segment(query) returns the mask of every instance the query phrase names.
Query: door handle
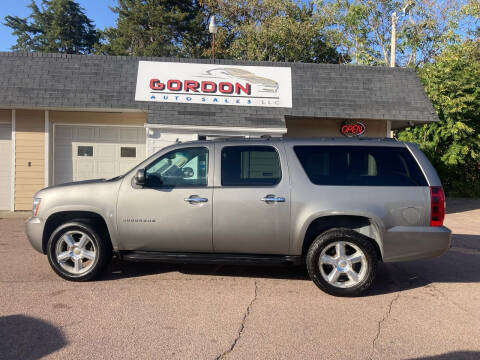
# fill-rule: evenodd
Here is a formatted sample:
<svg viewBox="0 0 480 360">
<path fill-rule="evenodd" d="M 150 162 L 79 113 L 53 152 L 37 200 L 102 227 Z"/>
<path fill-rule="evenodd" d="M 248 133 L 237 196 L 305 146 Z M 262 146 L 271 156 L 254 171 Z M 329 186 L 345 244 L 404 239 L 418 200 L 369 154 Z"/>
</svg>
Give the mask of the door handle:
<svg viewBox="0 0 480 360">
<path fill-rule="evenodd" d="M 201 203 L 208 202 L 208 199 L 203 197 L 199 197 L 198 195 L 191 195 L 190 197 L 186 198 L 184 198 L 184 201 L 191 203 Z"/>
<path fill-rule="evenodd" d="M 268 195 L 266 196 L 261 198 L 260 200 L 266 202 L 266 203 L 275 202 L 285 202 L 285 198 L 283 197 L 277 197 L 274 195 Z"/>
</svg>

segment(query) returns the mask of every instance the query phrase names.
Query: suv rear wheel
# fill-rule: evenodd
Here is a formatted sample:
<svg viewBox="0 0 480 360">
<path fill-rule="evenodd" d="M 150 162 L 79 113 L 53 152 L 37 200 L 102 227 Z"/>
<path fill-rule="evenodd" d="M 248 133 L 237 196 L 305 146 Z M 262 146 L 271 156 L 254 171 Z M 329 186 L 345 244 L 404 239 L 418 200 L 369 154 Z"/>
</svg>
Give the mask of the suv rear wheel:
<svg viewBox="0 0 480 360">
<path fill-rule="evenodd" d="M 369 239 L 353 230 L 341 228 L 335 228 L 327 231 L 321 234 L 313 241 L 307 254 L 306 263 L 310 277 L 315 284 L 324 291 L 332 295 L 339 296 L 357 296 L 369 288 L 374 280 L 378 263 L 375 251 Z"/>
<path fill-rule="evenodd" d="M 85 222 L 78 221 L 66 223 L 60 226 L 52 233 L 47 245 L 47 254 L 49 262 L 54 271 L 63 278 L 72 281 L 86 281 L 94 278 L 102 272 L 112 256 L 111 246 L 107 240 L 99 236 L 91 225 Z"/>
</svg>

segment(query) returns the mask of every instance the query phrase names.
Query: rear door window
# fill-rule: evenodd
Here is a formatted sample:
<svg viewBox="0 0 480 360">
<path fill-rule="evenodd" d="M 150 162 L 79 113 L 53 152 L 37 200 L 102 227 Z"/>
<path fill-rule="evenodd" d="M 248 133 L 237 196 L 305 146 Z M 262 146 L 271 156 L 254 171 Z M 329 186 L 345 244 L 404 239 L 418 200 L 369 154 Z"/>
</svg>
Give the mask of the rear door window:
<svg viewBox="0 0 480 360">
<path fill-rule="evenodd" d="M 279 183 L 281 179 L 281 169 L 279 156 L 275 148 L 268 146 L 227 146 L 222 149 L 221 158 L 221 180 L 222 186 L 273 186 Z"/>
<path fill-rule="evenodd" d="M 427 182 L 421 170 L 409 151 L 405 148 L 395 147 L 351 146 L 295 146 L 294 150 L 300 162 L 311 182 L 317 185 L 371 186 L 427 186 Z"/>
</svg>

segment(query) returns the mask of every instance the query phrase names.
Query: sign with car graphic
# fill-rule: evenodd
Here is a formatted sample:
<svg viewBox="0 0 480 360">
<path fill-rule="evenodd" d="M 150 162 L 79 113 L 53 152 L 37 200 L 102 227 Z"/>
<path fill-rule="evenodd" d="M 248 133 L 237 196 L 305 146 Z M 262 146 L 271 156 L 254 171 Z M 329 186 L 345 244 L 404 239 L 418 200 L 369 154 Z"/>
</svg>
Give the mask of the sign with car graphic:
<svg viewBox="0 0 480 360">
<path fill-rule="evenodd" d="M 135 101 L 169 102 L 220 105 L 276 107 L 292 108 L 291 67 L 238 66 L 215 64 L 200 64 L 164 62 L 139 61 Z"/>
</svg>

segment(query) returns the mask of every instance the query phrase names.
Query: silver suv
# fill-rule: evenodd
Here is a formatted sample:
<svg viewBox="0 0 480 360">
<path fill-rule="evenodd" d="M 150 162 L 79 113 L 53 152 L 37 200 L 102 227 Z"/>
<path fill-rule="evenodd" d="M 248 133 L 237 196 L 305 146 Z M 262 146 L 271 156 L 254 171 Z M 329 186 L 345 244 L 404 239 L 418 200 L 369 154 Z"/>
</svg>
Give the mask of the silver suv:
<svg viewBox="0 0 480 360">
<path fill-rule="evenodd" d="M 245 263 L 306 264 L 310 277 L 318 287 L 330 294 L 342 296 L 358 295 L 372 285 L 379 261 L 390 262 L 423 259 L 439 256 L 450 247 L 451 231 L 443 226 L 445 199 L 437 173 L 425 156 L 415 145 L 387 139 L 352 140 L 348 139 L 272 139 L 237 139 L 180 143 L 163 149 L 122 176 L 107 180 L 92 180 L 54 186 L 42 190 L 35 194 L 32 217 L 26 222 L 26 233 L 33 247 L 46 255 L 54 271 L 65 279 L 79 281 L 92 279 L 103 270 L 115 252 L 120 259 L 135 261 L 218 263 Z"/>
</svg>

